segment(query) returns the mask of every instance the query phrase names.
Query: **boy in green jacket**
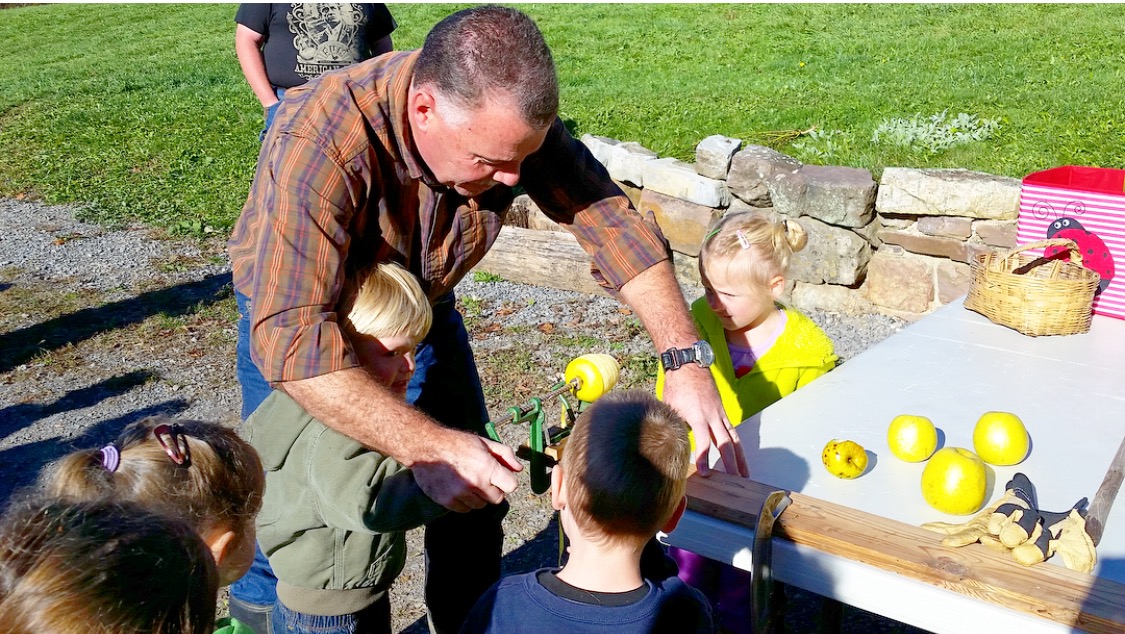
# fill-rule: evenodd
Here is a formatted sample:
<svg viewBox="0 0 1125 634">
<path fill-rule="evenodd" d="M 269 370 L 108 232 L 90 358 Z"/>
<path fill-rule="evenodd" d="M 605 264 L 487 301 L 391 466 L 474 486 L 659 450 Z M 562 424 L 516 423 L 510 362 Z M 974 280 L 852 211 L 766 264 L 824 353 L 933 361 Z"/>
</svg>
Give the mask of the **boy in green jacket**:
<svg viewBox="0 0 1125 634">
<path fill-rule="evenodd" d="M 390 631 L 390 605 L 387 591 L 405 564 L 405 531 L 423 525 L 447 512 L 422 492 L 408 468 L 323 425 L 281 390 L 275 390 L 247 421 L 248 440 L 259 451 L 266 474 L 266 492 L 257 524 L 259 542 L 278 578 L 278 604 L 272 615 L 273 632 Z M 430 328 L 433 312 L 418 282 L 409 272 L 395 264 L 381 263 L 346 286 L 338 307 L 340 326 L 365 369 L 378 381 L 397 394 L 404 395 L 415 368 L 413 352 Z"/>
</svg>

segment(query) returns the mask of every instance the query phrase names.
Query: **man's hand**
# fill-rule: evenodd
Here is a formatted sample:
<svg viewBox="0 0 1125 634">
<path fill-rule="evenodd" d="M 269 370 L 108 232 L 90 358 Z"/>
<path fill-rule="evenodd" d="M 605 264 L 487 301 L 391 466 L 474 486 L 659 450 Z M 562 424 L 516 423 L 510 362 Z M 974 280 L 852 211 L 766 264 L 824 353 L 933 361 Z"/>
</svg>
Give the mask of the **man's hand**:
<svg viewBox="0 0 1125 634">
<path fill-rule="evenodd" d="M 514 473 L 523 469 L 510 447 L 469 433 L 448 429 L 448 433 L 435 448 L 434 456 L 413 464 L 411 468 L 419 485 L 426 494 L 441 505 L 455 512 L 466 512 L 483 507 L 487 504 L 498 504 L 517 487 L 517 480 Z"/>
<path fill-rule="evenodd" d="M 378 383 L 363 369 L 351 368 L 311 378 L 281 383 L 280 387 L 311 414 L 329 427 L 379 452 L 392 457 L 413 470 L 417 481 L 425 493 L 437 502 L 455 512 L 464 512 L 500 502 L 516 487 L 517 481 L 513 473 L 523 469 L 510 448 L 477 435 L 448 428 L 429 418 Z"/>
<path fill-rule="evenodd" d="M 731 473 L 732 467 L 741 477 L 749 477 L 749 472 L 740 439 L 727 418 L 709 370 L 693 365 L 688 365 L 665 374 L 664 401 L 678 411 L 690 425 L 694 436 L 696 453 L 693 457 L 698 473 L 705 477 L 709 475 L 709 451 L 713 443 L 719 450 L 726 471 Z"/>
<path fill-rule="evenodd" d="M 674 408 L 689 424 L 694 434 L 697 453 L 694 457 L 698 472 L 703 476 L 709 475 L 708 454 L 712 444 L 718 447 L 725 471 L 745 477 L 749 475 L 740 440 L 728 421 L 710 371 L 693 363 L 666 373 L 663 400 Z M 640 273 L 621 288 L 621 296 L 636 313 L 650 334 L 658 353 L 673 347 L 683 348 L 700 339 L 699 335 L 685 305 L 683 296 L 674 276 L 670 262 L 663 261 Z"/>
</svg>

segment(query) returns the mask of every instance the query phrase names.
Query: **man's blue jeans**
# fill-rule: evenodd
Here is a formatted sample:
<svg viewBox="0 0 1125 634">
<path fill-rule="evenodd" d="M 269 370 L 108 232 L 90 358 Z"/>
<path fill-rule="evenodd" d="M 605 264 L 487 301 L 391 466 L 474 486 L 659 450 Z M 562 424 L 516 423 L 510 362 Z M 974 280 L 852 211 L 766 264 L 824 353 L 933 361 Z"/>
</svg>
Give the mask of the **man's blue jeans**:
<svg viewBox="0 0 1125 634">
<path fill-rule="evenodd" d="M 478 598 L 499 578 L 503 536 L 501 521 L 508 509 L 508 502 L 467 513 L 450 513 L 426 526 L 424 540 L 426 571 L 425 598 L 433 625 L 438 632 L 456 632 Z M 452 291 L 435 303 L 432 329 L 415 352 L 416 370 L 407 391 L 406 400 L 443 424 L 483 435 L 487 412 L 479 376 L 462 317 L 455 307 L 455 299 Z M 239 311 L 237 375 L 242 388 L 244 420 L 269 394 L 270 388 L 249 356 L 249 299 L 235 291 Z M 270 607 L 276 601 L 276 579 L 259 547 L 251 571 L 231 587 L 232 607 L 238 602 Z"/>
<path fill-rule="evenodd" d="M 259 143 L 263 141 L 266 134 L 271 126 L 280 105 L 280 100 L 282 100 L 286 92 L 286 88 L 275 87 L 275 95 L 279 101 L 266 108 L 264 115 L 264 126 L 259 135 Z"/>
</svg>

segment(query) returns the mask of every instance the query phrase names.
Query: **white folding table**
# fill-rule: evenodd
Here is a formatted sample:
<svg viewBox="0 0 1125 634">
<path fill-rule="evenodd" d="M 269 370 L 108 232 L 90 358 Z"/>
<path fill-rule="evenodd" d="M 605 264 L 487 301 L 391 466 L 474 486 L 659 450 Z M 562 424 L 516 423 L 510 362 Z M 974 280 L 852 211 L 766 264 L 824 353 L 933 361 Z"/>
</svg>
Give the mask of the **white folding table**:
<svg viewBox="0 0 1125 634">
<path fill-rule="evenodd" d="M 939 429 L 939 445 L 972 448 L 972 429 L 980 414 L 992 409 L 1019 414 L 1031 434 L 1032 448 L 1024 462 L 1014 467 L 989 467 L 988 500 L 1002 496 L 1004 485 L 1017 471 L 1028 475 L 1036 487 L 1041 508 L 1062 511 L 1084 496 L 1092 499 L 1125 433 L 1125 321 L 1095 315 L 1089 334 L 1030 338 L 965 309 L 959 301 L 935 311 L 738 426 L 754 483 L 795 493 L 856 513 L 854 536 L 837 536 L 833 529 L 800 543 L 776 536 L 772 541 L 774 579 L 934 632 L 1014 631 L 1029 632 L 1125 631 L 1125 500 L 1119 502 L 1108 517 L 1093 576 L 1065 571 L 1056 559 L 1025 569 L 978 544 L 951 550 L 936 543 L 940 536 L 916 535 L 908 530 L 933 520 L 960 522 L 969 518 L 946 515 L 929 507 L 921 497 L 920 478 L 925 463 L 906 463 L 892 456 L 886 442 L 887 426 L 897 414 L 927 415 Z M 704 504 L 702 492 L 732 478 L 708 482 L 693 475 L 689 488 L 690 508 L 675 531 L 663 538 L 666 542 L 750 570 L 753 523 L 733 521 L 740 493 L 727 494 L 731 513 L 721 503 Z M 852 439 L 867 448 L 870 465 L 864 475 L 854 480 L 836 479 L 822 467 L 820 455 L 825 443 L 833 438 Z M 885 556 L 875 563 L 844 541 L 862 541 L 865 530 L 878 535 Z M 1008 585 L 1020 585 L 1023 599 L 1008 591 Z M 904 531 L 882 529 L 883 521 Z"/>
</svg>

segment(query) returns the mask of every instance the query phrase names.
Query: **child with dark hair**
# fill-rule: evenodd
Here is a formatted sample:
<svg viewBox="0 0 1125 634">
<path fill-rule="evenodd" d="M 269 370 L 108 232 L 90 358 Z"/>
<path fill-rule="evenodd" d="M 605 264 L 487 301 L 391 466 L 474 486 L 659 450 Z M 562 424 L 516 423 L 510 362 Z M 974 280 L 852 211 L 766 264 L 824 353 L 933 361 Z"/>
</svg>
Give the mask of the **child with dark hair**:
<svg viewBox="0 0 1125 634">
<path fill-rule="evenodd" d="M 30 498 L 13 504 L 0 521 L 0 623 L 5 633 L 16 634 L 211 634 L 214 628 L 219 573 L 208 548 L 192 528 L 179 519 L 151 512 L 133 504 L 105 500 L 80 502 Z"/>
<path fill-rule="evenodd" d="M 217 565 L 220 585 L 229 585 L 246 573 L 254 556 L 255 540 L 255 518 L 262 504 L 265 481 L 263 467 L 256 451 L 233 430 L 215 423 L 155 416 L 129 424 L 114 442 L 99 449 L 80 450 L 63 458 L 55 469 L 41 476 L 47 495 L 70 501 L 84 501 L 105 498 L 136 503 L 150 510 L 181 519 L 194 529 L 207 545 Z M 240 632 L 241 623 L 231 620 L 232 632 Z"/>
<path fill-rule="evenodd" d="M 473 608 L 461 634 L 541 632 L 593 633 L 686 633 L 713 632 L 713 624 L 707 598 L 670 573 L 661 578 L 645 578 L 642 573 L 642 555 L 657 531 L 672 531 L 686 507 L 685 486 L 690 461 L 686 422 L 669 406 L 638 390 L 606 394 L 581 416 L 566 444 L 561 463 L 552 470 L 551 498 L 569 543 L 567 563 L 560 569 L 541 569 L 530 573 L 506 577 L 491 588 Z"/>
</svg>

